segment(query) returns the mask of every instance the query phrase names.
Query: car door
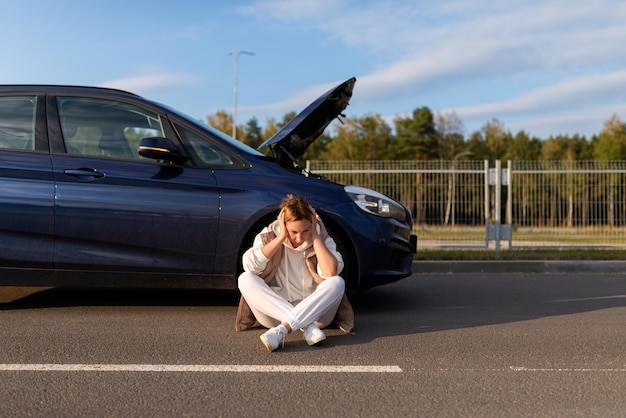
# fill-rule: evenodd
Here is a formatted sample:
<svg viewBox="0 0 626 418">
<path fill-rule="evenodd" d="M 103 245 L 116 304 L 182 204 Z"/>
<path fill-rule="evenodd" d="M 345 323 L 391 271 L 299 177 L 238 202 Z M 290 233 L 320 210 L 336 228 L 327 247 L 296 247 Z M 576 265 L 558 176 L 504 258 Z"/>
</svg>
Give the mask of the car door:
<svg viewBox="0 0 626 418">
<path fill-rule="evenodd" d="M 140 156 L 137 150 L 141 138 L 175 136 L 165 117 L 140 105 L 110 99 L 69 96 L 59 96 L 48 100 L 50 113 L 59 125 L 57 140 L 63 141 L 66 152 L 52 154 L 56 185 L 55 221 L 56 226 L 54 259 L 58 268 L 113 270 L 132 272 L 187 272 L 208 274 L 212 273 L 219 216 L 219 195 L 213 174 L 210 170 L 155 161 Z"/>
<path fill-rule="evenodd" d="M 52 267 L 54 220 L 54 182 L 50 157 L 47 151 L 45 132 L 41 125 L 44 121 L 43 114 L 43 101 L 36 95 L 0 94 L 0 267 Z"/>
</svg>

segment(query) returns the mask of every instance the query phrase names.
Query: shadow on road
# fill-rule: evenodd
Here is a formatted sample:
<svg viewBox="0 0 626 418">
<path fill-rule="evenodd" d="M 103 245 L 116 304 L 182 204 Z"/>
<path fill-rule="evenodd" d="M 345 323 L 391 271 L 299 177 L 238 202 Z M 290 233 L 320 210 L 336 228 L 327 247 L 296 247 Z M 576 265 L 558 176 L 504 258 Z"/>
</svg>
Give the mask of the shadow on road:
<svg viewBox="0 0 626 418">
<path fill-rule="evenodd" d="M 239 291 L 221 290 L 175 289 L 99 289 L 50 288 L 0 287 L 0 310 L 23 309 L 80 306 L 232 306 L 236 307 L 239 300 Z"/>
<path fill-rule="evenodd" d="M 626 307 L 626 275 L 610 274 L 433 274 L 429 275 L 416 275 L 395 284 L 372 289 L 367 292 L 353 295 L 351 299 L 357 315 L 357 327 L 353 343 L 363 343 L 374 338 L 433 332 L 523 321 L 559 315 L 566 315 L 592 311 Z"/>
<path fill-rule="evenodd" d="M 355 332 L 348 338 L 331 339 L 330 344 L 344 345 L 363 344 L 380 337 L 408 335 L 507 323 L 600 310 L 626 307 L 626 275 L 612 274 L 425 274 L 415 275 L 393 284 L 375 288 L 359 293 L 348 293 L 356 314 Z M 214 306 L 231 307 L 234 318 L 239 297 L 238 291 L 210 290 L 95 289 L 15 288 L 0 288 L 0 310 L 87 306 Z"/>
</svg>

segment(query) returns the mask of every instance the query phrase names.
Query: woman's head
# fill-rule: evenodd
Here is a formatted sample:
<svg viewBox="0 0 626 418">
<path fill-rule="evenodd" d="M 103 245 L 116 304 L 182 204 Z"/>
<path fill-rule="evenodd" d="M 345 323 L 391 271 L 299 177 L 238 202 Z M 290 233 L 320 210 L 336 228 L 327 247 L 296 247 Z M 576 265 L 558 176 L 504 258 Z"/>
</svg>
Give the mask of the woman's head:
<svg viewBox="0 0 626 418">
<path fill-rule="evenodd" d="M 289 193 L 281 202 L 280 207 L 283 210 L 285 223 L 300 220 L 310 220 L 312 217 L 312 213 L 311 208 L 308 202 L 304 198 L 300 196 L 296 197 Z"/>
<path fill-rule="evenodd" d="M 282 211 L 285 225 L 289 239 L 293 247 L 298 247 L 308 240 L 311 235 L 312 222 L 311 221 L 313 214 L 312 210 L 308 202 L 302 197 L 295 197 L 291 194 L 282 200 L 280 207 Z"/>
</svg>

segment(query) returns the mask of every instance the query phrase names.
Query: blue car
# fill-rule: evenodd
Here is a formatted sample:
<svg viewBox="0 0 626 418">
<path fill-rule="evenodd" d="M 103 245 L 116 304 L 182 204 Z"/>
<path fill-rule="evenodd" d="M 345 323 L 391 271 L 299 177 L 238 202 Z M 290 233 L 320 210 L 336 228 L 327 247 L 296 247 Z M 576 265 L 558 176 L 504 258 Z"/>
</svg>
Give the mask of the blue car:
<svg viewBox="0 0 626 418">
<path fill-rule="evenodd" d="M 364 289 L 409 277 L 416 244 L 410 211 L 391 198 L 367 189 L 335 183 L 302 169 L 297 160 L 305 150 L 347 106 L 356 80 L 351 78 L 320 97 L 261 146 L 271 146 L 273 157 L 269 157 L 206 125 L 164 106 L 127 92 L 106 88 L 38 85 L 0 85 L 0 285 L 43 286 L 191 288 L 235 289 L 243 252 L 249 248 L 256 233 L 276 217 L 280 200 L 289 193 L 305 196 L 321 216 L 347 262 L 343 275 L 349 288 Z"/>
</svg>

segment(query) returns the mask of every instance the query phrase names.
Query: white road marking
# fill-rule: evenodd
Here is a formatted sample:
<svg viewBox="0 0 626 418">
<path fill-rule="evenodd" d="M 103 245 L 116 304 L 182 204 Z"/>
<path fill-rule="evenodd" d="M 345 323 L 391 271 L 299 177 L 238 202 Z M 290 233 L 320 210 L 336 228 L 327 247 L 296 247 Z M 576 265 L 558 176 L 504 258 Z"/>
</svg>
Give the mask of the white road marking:
<svg viewBox="0 0 626 418">
<path fill-rule="evenodd" d="M 0 371 L 28 371 L 51 372 L 59 371 L 84 372 L 173 372 L 238 373 L 242 372 L 259 373 L 402 373 L 403 371 L 399 366 L 317 365 L 184 365 L 162 364 L 63 364 L 46 363 L 42 364 L 0 364 Z M 510 366 L 506 368 L 451 368 L 439 369 L 439 371 L 496 372 L 508 371 L 521 372 L 614 372 L 620 373 L 626 372 L 626 368 L 532 368 L 517 366 Z M 414 371 L 428 371 L 428 369 L 414 369 Z"/>
<path fill-rule="evenodd" d="M 403 371 L 399 366 L 344 366 L 322 365 L 179 365 L 157 364 L 153 365 L 147 364 L 0 364 L 0 371 L 66 371 L 89 372 L 95 371 L 114 372 L 261 372 L 284 373 L 398 373 Z"/>
<path fill-rule="evenodd" d="M 503 368 L 440 368 L 436 371 L 445 372 L 505 372 L 509 371 L 520 372 L 589 372 L 608 373 L 606 372 L 619 373 L 626 372 L 626 368 L 582 368 L 533 368 L 518 366 L 511 366 Z M 432 369 L 413 369 L 413 371 L 426 372 Z"/>
<path fill-rule="evenodd" d="M 626 372 L 626 368 L 529 368 L 523 367 L 511 366 L 510 369 L 514 371 L 529 372 Z"/>
</svg>

